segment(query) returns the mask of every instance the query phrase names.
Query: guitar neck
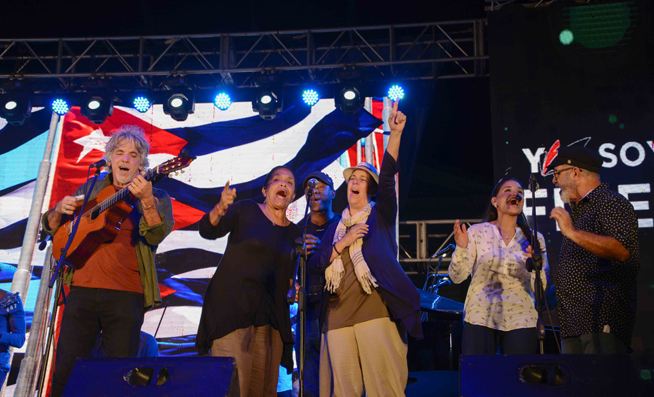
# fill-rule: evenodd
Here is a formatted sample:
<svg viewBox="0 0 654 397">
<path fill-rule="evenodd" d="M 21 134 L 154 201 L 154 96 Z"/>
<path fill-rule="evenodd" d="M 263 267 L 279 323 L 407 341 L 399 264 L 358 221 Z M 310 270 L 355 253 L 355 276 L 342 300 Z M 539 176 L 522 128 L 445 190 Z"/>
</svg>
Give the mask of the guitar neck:
<svg viewBox="0 0 654 397">
<path fill-rule="evenodd" d="M 94 218 L 101 213 L 105 211 L 115 204 L 122 200 L 130 194 L 128 187 L 124 187 L 111 196 L 100 203 L 86 212 L 85 215 L 89 215 L 92 214 Z M 158 174 L 158 166 L 154 168 L 147 171 L 143 177 L 148 181 L 153 180 Z"/>
</svg>

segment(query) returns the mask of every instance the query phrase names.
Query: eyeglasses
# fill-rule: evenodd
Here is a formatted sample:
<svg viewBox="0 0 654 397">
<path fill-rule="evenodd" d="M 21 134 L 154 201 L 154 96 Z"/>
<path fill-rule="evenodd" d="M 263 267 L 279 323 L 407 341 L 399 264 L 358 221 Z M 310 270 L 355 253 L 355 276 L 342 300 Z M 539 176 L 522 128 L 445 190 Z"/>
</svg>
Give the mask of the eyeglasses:
<svg viewBox="0 0 654 397">
<path fill-rule="evenodd" d="M 574 169 L 576 167 L 571 167 L 561 170 L 556 170 L 552 172 L 553 179 L 558 179 L 559 175 L 563 172 Z"/>
</svg>

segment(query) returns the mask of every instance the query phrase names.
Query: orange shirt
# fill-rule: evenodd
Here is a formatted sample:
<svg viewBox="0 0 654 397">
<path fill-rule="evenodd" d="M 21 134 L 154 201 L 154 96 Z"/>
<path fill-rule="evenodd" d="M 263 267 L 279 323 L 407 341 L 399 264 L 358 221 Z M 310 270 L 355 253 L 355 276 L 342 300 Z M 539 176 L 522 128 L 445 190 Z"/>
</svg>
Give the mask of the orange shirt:
<svg viewBox="0 0 654 397">
<path fill-rule="evenodd" d="M 123 221 L 119 232 L 115 239 L 101 245 L 98 249 L 89 259 L 83 267 L 75 270 L 72 282 L 72 286 L 107 289 L 143 293 L 135 246 L 138 238 L 138 224 L 141 215 L 134 209 Z"/>
</svg>

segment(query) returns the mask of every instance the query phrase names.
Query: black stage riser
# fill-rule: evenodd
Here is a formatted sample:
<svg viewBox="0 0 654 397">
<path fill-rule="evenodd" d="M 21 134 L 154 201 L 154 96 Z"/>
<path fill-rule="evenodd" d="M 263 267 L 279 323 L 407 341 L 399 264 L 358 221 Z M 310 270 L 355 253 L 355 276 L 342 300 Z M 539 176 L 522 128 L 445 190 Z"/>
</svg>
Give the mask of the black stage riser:
<svg viewBox="0 0 654 397">
<path fill-rule="evenodd" d="M 103 397 L 128 396 L 151 397 L 181 397 L 185 396 L 202 397 L 236 397 L 240 395 L 236 366 L 234 358 L 210 357 L 177 357 L 173 358 L 112 358 L 78 359 L 75 365 L 63 395 L 64 397 L 83 396 Z"/>
<path fill-rule="evenodd" d="M 522 355 L 470 356 L 462 355 L 460 365 L 460 392 L 463 397 L 527 396 L 532 397 L 554 396 L 559 397 L 602 396 L 638 396 L 638 380 L 631 357 L 627 355 Z"/>
</svg>

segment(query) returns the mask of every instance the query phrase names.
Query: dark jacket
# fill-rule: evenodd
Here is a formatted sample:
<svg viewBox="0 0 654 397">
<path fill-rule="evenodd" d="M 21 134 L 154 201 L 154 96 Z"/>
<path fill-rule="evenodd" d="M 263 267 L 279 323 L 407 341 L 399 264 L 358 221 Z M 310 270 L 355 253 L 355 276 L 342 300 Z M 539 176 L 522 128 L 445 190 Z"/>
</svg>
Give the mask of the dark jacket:
<svg viewBox="0 0 654 397">
<path fill-rule="evenodd" d="M 420 315 L 420 298 L 419 293 L 402 268 L 397 260 L 396 220 L 397 206 L 394 175 L 398 172 L 398 163 L 387 151 L 384 156 L 380 172 L 378 189 L 376 202 L 366 222 L 369 226 L 369 232 L 363 237 L 362 254 L 378 284 L 377 290 L 381 295 L 386 303 L 391 320 L 401 322 L 410 335 L 417 338 L 422 338 L 422 329 Z M 316 251 L 309 260 L 308 268 L 318 268 L 323 272 L 330 264 L 334 236 L 338 223 L 334 223 L 330 226 Z M 329 298 L 322 301 L 328 302 Z"/>
</svg>

